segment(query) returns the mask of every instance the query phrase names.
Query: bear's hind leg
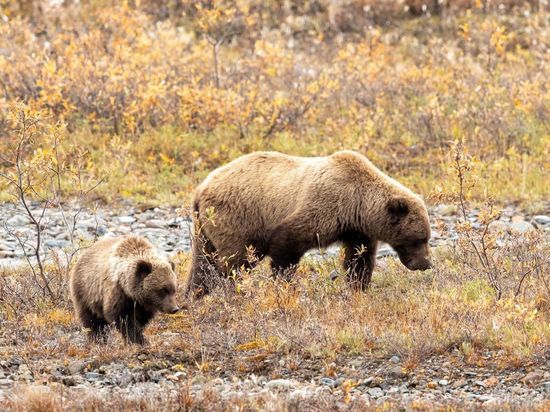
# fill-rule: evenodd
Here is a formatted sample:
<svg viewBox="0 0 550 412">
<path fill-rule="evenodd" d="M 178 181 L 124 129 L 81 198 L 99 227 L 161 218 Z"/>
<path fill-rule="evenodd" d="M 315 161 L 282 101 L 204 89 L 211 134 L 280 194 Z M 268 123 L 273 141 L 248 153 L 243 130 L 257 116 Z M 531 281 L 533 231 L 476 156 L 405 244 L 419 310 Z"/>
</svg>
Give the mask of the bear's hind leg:
<svg viewBox="0 0 550 412">
<path fill-rule="evenodd" d="M 343 236 L 342 240 L 345 250 L 344 265 L 345 269 L 349 271 L 348 280 L 354 288 L 360 288 L 362 291 L 367 289 L 371 279 L 375 264 L 377 247 L 377 242 L 373 241 L 366 237 L 356 233 L 349 233 Z"/>
<path fill-rule="evenodd" d="M 188 296 L 195 291 L 200 296 L 208 294 L 213 288 L 216 279 L 221 275 L 216 260 L 217 251 L 213 245 L 202 233 L 193 237 L 192 254 L 192 262 L 185 290 L 185 295 Z"/>
</svg>

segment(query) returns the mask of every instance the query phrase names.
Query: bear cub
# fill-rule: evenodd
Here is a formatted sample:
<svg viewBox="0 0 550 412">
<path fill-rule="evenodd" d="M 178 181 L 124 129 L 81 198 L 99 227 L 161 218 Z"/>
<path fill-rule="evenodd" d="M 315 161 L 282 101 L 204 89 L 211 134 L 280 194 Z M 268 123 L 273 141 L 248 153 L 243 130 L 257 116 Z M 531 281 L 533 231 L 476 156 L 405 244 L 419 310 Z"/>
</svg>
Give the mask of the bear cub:
<svg viewBox="0 0 550 412">
<path fill-rule="evenodd" d="M 144 328 L 157 312 L 174 314 L 179 310 L 176 300 L 177 280 L 174 264 L 157 253 L 151 243 L 142 237 L 128 236 L 102 239 L 95 243 L 80 256 L 71 273 L 70 280 L 70 292 L 75 310 L 83 326 L 90 329 L 89 337 L 91 341 L 105 343 L 107 328 L 113 322 L 127 342 L 145 344 L 143 333 Z"/>
</svg>

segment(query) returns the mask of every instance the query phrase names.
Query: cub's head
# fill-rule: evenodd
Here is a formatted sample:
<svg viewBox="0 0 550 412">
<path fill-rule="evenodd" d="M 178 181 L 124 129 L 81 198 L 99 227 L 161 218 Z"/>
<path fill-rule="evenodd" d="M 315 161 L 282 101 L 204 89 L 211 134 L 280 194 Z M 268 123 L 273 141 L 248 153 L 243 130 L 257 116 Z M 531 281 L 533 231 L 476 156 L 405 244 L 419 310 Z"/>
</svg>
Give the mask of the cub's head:
<svg viewBox="0 0 550 412">
<path fill-rule="evenodd" d="M 382 239 L 389 244 L 397 253 L 401 262 L 410 270 L 425 270 L 431 267 L 431 263 L 429 259 L 429 247 L 428 243 L 431 235 L 430 228 L 429 219 L 426 207 L 421 199 L 415 196 L 409 196 L 405 197 L 396 197 L 392 198 L 387 202 L 385 210 L 386 223 L 384 228 L 386 233 L 383 234 Z"/>
<path fill-rule="evenodd" d="M 139 300 L 142 305 L 153 311 L 158 311 L 173 314 L 180 310 L 176 301 L 177 280 L 174 263 L 163 260 L 152 260 L 138 259 L 135 264 L 134 275 L 137 281 Z"/>
</svg>

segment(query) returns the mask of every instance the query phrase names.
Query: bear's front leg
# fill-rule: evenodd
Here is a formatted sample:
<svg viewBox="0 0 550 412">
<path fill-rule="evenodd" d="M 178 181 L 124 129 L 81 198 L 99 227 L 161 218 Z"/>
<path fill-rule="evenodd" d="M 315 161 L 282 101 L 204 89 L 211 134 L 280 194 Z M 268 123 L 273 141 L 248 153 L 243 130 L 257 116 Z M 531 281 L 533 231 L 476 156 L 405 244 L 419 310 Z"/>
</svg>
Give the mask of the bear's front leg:
<svg viewBox="0 0 550 412">
<path fill-rule="evenodd" d="M 116 326 L 119 331 L 122 335 L 124 339 L 127 343 L 132 343 L 141 345 L 145 344 L 145 339 L 143 335 L 143 329 L 133 317 L 134 316 L 125 316 L 119 318 L 116 322 Z"/>
<path fill-rule="evenodd" d="M 107 343 L 108 324 L 105 319 L 100 318 L 96 316 L 89 310 L 85 308 L 81 308 L 79 312 L 79 317 L 82 323 L 86 328 L 90 329 L 88 336 L 88 340 L 92 343 L 99 343 L 103 344 Z"/>
<path fill-rule="evenodd" d="M 345 249 L 344 266 L 348 272 L 348 280 L 354 288 L 359 288 L 362 290 L 367 290 L 371 279 L 375 264 L 378 242 L 372 241 L 368 238 L 359 234 L 347 234 L 342 241 Z"/>
</svg>

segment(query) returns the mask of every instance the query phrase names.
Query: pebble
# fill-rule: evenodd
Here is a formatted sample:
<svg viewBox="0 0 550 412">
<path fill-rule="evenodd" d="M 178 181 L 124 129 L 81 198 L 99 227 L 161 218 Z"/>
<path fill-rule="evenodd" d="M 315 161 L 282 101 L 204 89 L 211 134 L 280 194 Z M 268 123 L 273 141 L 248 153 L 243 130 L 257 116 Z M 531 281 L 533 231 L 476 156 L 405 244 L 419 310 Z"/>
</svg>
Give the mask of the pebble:
<svg viewBox="0 0 550 412">
<path fill-rule="evenodd" d="M 394 355 L 394 356 L 391 357 L 390 360 L 391 363 L 397 364 L 401 361 L 399 357 Z"/>
<path fill-rule="evenodd" d="M 73 361 L 75 362 L 71 362 L 67 367 L 67 371 L 68 370 L 70 374 L 77 374 L 83 371 L 86 367 L 86 363 L 81 361 Z"/>
<path fill-rule="evenodd" d="M 375 387 L 373 388 L 369 388 L 367 392 L 372 398 L 379 398 L 383 396 L 384 394 L 383 389 L 379 387 Z"/>
<path fill-rule="evenodd" d="M 405 376 L 406 376 L 406 374 L 401 366 L 396 366 L 392 368 L 391 368 L 389 372 L 389 375 L 396 378 L 401 378 Z"/>
<path fill-rule="evenodd" d="M 330 386 L 334 386 L 335 381 L 333 379 L 325 377 L 324 377 L 320 379 L 320 383 L 324 385 Z"/>
<path fill-rule="evenodd" d="M 445 379 L 442 379 L 438 381 L 438 384 L 441 386 L 445 386 L 449 385 L 449 381 Z"/>
<path fill-rule="evenodd" d="M 0 388 L 8 388 L 12 386 L 13 385 L 13 381 L 11 379 L 3 378 L 1 379 L 0 380 Z"/>
<path fill-rule="evenodd" d="M 536 226 L 539 227 L 545 227 L 550 226 L 550 216 L 542 215 L 538 215 L 534 216 L 531 222 L 532 223 Z"/>
<path fill-rule="evenodd" d="M 285 379 L 277 379 L 267 382 L 265 385 L 266 388 L 270 390 L 288 390 L 294 388 L 294 384 L 291 380 Z"/>
<path fill-rule="evenodd" d="M 519 221 L 512 222 L 510 225 L 510 229 L 511 231 L 516 233 L 523 234 L 531 231 L 534 230 L 534 226 L 530 223 L 523 220 L 517 220 Z"/>
<path fill-rule="evenodd" d="M 524 376 L 521 381 L 525 384 L 531 386 L 537 385 L 539 383 L 544 379 L 544 374 L 540 372 L 536 371 L 533 371 Z"/>
</svg>

